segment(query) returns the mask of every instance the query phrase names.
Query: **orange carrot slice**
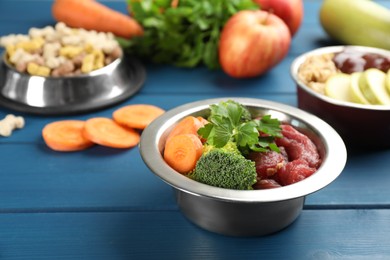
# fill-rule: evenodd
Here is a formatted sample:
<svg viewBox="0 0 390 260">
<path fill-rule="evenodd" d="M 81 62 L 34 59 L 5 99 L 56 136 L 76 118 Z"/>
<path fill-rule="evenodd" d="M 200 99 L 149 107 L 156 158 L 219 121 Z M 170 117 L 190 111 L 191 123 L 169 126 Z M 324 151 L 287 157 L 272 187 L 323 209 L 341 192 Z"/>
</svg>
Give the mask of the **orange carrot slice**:
<svg viewBox="0 0 390 260">
<path fill-rule="evenodd" d="M 84 136 L 93 142 L 100 145 L 115 148 L 130 148 L 135 146 L 139 143 L 140 139 L 140 134 L 133 129 L 129 129 L 121 126 L 111 119 L 107 118 L 100 117 L 96 117 L 87 120 L 85 124 L 84 131 Z"/>
<path fill-rule="evenodd" d="M 202 154 L 202 144 L 200 140 L 196 135 L 192 134 L 181 134 L 173 137 L 166 143 L 164 151 L 164 159 L 172 168 L 180 173 L 185 174 L 189 172 L 194 169 L 198 160 Z"/>
<path fill-rule="evenodd" d="M 63 22 L 69 26 L 77 28 L 83 28 L 89 30 L 94 30 L 104 32 L 111 32 L 117 36 L 128 38 L 135 36 L 139 36 L 143 35 L 143 28 L 136 20 L 129 16 L 114 10 L 97 1 L 89 0 L 55 0 L 52 6 L 52 16 L 58 21 Z"/>
<path fill-rule="evenodd" d="M 210 122 L 206 119 L 200 116 L 197 117 L 197 119 L 202 123 L 202 127 L 203 126 L 209 123 Z"/>
<path fill-rule="evenodd" d="M 112 116 L 115 121 L 120 124 L 131 128 L 142 129 L 149 125 L 152 121 L 165 112 L 164 110 L 156 106 L 145 104 L 137 104 L 135 105 L 130 105 L 122 107 L 114 111 Z"/>
<path fill-rule="evenodd" d="M 64 120 L 50 123 L 45 126 L 42 131 L 42 136 L 47 146 L 54 150 L 59 151 L 77 151 L 85 149 L 95 144 L 83 136 L 83 130 L 86 122 L 79 120 Z"/>
<path fill-rule="evenodd" d="M 168 136 L 166 142 L 171 138 L 177 135 L 182 134 L 193 134 L 197 136 L 198 136 L 197 132 L 199 128 L 203 126 L 203 125 L 196 117 L 192 116 L 188 116 L 184 118 L 176 125 L 174 127 Z"/>
</svg>

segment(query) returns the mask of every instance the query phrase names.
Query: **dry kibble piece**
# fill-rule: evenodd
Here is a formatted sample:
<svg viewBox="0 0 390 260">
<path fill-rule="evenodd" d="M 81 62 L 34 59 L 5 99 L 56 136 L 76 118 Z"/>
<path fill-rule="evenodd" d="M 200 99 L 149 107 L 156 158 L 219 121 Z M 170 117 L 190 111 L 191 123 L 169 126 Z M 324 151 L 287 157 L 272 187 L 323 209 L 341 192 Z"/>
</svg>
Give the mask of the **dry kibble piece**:
<svg viewBox="0 0 390 260">
<path fill-rule="evenodd" d="M 27 72 L 32 75 L 41 76 L 45 77 L 49 76 L 51 71 L 50 68 L 46 67 L 47 66 L 42 66 L 34 62 L 29 62 L 27 66 Z"/>
<path fill-rule="evenodd" d="M 89 54 L 85 56 L 82 62 L 81 69 L 82 72 L 84 73 L 88 73 L 92 71 L 94 67 L 94 62 L 95 58 L 93 54 Z"/>
<path fill-rule="evenodd" d="M 54 76 L 65 76 L 70 74 L 74 71 L 75 67 L 73 63 L 71 61 L 67 60 L 57 68 L 53 70 L 51 75 Z"/>
<path fill-rule="evenodd" d="M 315 55 L 308 57 L 305 61 L 300 67 L 298 71 L 298 78 L 304 83 L 310 87 L 314 90 L 320 93 L 324 93 L 325 83 L 329 77 L 339 72 L 336 66 L 333 61 L 334 54 L 324 54 L 322 55 Z"/>
<path fill-rule="evenodd" d="M 14 116 L 13 114 L 9 114 L 2 120 L 0 120 L 0 135 L 6 137 L 10 136 L 12 133 L 14 129 L 20 129 L 24 127 L 25 123 L 24 118 L 20 116 Z"/>
<path fill-rule="evenodd" d="M 55 25 L 55 27 L 47 26 L 41 29 L 37 28 L 31 28 L 28 35 L 11 35 L 0 37 L 0 47 L 5 47 L 8 60 L 19 72 L 27 72 L 27 63 L 34 62 L 40 66 L 46 67 L 38 69 L 44 76 L 47 72 L 47 68 L 54 71 L 50 75 L 57 76 L 61 76 L 74 75 L 76 69 L 83 67 L 82 73 L 88 73 L 92 71 L 103 67 L 122 55 L 122 51 L 118 43 L 112 33 L 103 33 L 90 30 L 70 28 L 65 24 L 60 22 Z M 63 58 L 73 63 L 73 70 L 69 69 L 69 65 L 62 66 L 64 63 Z M 86 58 L 87 54 L 94 54 L 93 61 L 91 61 L 92 57 Z M 83 58 L 85 64 L 83 65 Z"/>
</svg>

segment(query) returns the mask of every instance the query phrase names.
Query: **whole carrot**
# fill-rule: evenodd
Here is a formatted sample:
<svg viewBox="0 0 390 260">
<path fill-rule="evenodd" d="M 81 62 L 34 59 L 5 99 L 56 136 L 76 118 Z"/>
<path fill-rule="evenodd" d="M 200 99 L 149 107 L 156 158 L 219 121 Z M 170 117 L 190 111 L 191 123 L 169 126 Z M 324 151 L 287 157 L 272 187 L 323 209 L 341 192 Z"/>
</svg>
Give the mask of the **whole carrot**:
<svg viewBox="0 0 390 260">
<path fill-rule="evenodd" d="M 54 0 L 52 7 L 52 14 L 55 19 L 60 22 L 63 22 L 71 27 L 79 28 L 83 28 L 87 30 L 94 30 L 104 32 L 111 32 L 115 35 L 120 37 L 129 38 L 143 35 L 143 28 L 136 20 L 131 17 L 111 9 L 108 7 L 100 3 L 93 0 Z"/>
</svg>

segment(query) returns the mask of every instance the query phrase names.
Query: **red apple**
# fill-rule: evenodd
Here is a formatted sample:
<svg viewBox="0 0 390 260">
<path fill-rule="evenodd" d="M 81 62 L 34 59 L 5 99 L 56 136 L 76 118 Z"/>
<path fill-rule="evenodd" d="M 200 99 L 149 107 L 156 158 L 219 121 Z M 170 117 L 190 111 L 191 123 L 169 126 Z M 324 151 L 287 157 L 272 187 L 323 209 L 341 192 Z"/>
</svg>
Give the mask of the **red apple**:
<svg viewBox="0 0 390 260">
<path fill-rule="evenodd" d="M 219 44 L 219 58 L 220 64 L 224 72 L 232 77 L 241 78 L 245 78 L 258 76 L 270 69 L 282 60 L 287 55 L 291 42 L 291 38 L 289 30 L 287 26 L 280 18 L 273 14 L 262 10 L 244 10 L 236 13 L 228 20 L 221 32 Z"/>
<path fill-rule="evenodd" d="M 282 19 L 286 23 L 289 28 L 292 38 L 300 27 L 303 17 L 304 11 L 303 4 L 303 0 L 252 0 L 259 5 L 262 10 L 268 11 L 273 13 Z"/>
</svg>

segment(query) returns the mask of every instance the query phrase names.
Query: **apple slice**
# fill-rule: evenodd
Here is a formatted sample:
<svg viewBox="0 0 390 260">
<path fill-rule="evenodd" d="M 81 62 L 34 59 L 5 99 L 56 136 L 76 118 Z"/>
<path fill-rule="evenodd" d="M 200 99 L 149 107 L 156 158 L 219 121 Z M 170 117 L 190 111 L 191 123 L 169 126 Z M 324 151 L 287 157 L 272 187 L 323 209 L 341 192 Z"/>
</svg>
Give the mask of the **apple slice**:
<svg viewBox="0 0 390 260">
<path fill-rule="evenodd" d="M 351 78 L 350 91 L 351 101 L 356 103 L 363 104 L 370 104 L 361 91 L 359 87 L 359 80 L 362 75 L 362 72 L 356 72 L 351 74 Z"/>
<path fill-rule="evenodd" d="M 390 71 L 389 69 L 386 75 L 386 85 L 388 93 L 390 94 Z"/>
<path fill-rule="evenodd" d="M 339 73 L 332 76 L 326 81 L 325 88 L 325 95 L 332 98 L 343 101 L 352 102 L 350 94 L 350 92 L 351 76 L 347 74 L 341 73 Z"/>
<path fill-rule="evenodd" d="M 366 98 L 371 104 L 382 105 L 390 105 L 390 96 L 386 89 L 386 73 L 378 69 L 370 68 L 363 72 L 363 73 L 359 80 L 359 87 L 363 94 Z"/>
</svg>

